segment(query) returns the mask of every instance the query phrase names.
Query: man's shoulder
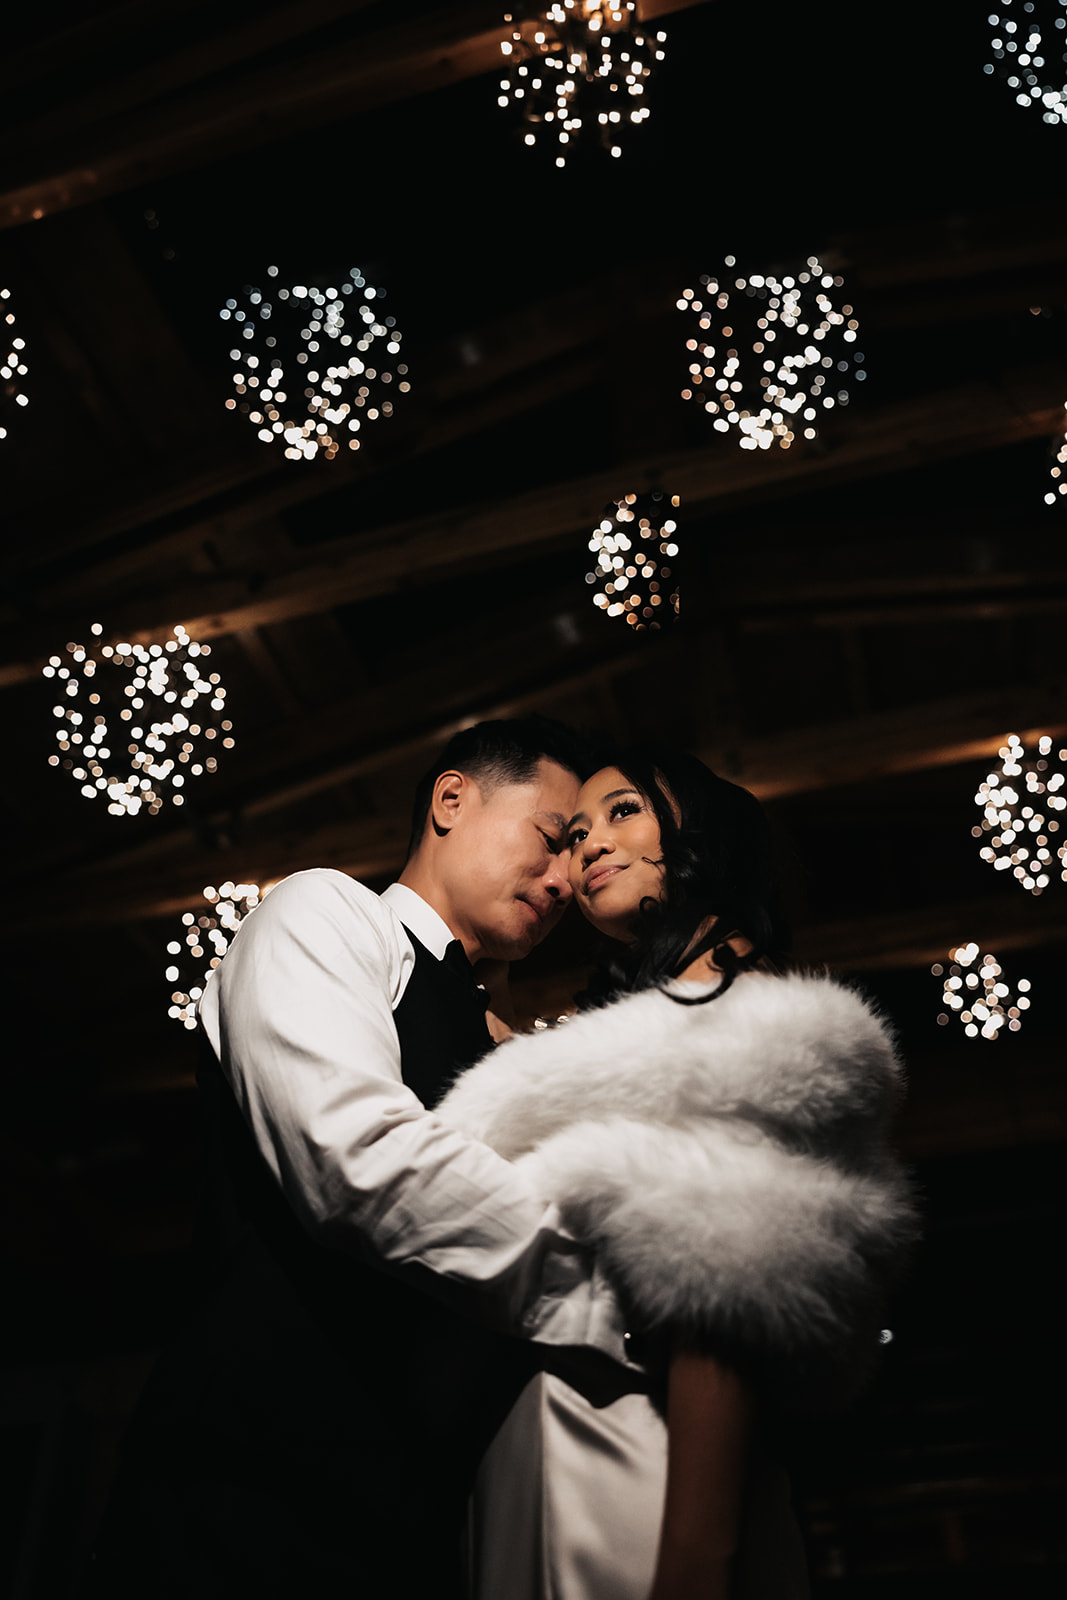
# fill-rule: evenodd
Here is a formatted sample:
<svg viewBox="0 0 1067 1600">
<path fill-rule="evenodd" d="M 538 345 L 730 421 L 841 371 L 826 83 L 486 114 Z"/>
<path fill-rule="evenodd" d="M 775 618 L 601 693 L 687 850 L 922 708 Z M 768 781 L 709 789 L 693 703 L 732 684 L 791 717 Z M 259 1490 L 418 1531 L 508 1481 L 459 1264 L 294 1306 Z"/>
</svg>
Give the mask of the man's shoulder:
<svg viewBox="0 0 1067 1600">
<path fill-rule="evenodd" d="M 306 921 L 325 919 L 352 930 L 361 929 L 391 948 L 404 939 L 403 930 L 396 915 L 377 893 L 355 878 L 335 868 L 317 867 L 302 870 L 281 880 L 265 898 L 255 915 L 265 921 Z"/>
</svg>

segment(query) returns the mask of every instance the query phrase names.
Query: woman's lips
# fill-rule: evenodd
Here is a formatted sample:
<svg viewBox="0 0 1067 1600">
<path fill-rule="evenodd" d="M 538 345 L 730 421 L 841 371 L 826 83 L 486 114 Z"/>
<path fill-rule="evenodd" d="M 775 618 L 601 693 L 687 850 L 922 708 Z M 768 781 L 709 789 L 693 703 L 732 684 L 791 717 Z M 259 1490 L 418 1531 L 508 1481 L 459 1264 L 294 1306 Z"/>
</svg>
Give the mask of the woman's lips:
<svg viewBox="0 0 1067 1600">
<path fill-rule="evenodd" d="M 603 885 L 607 880 L 626 868 L 616 864 L 593 867 L 586 875 L 584 889 L 587 895 Z"/>
</svg>

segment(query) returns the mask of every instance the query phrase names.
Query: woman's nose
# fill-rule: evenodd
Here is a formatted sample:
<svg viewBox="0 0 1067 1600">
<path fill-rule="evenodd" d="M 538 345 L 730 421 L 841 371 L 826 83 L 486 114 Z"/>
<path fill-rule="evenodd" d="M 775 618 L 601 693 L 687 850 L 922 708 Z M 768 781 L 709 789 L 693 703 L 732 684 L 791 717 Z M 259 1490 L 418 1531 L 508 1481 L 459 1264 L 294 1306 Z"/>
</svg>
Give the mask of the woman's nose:
<svg viewBox="0 0 1067 1600">
<path fill-rule="evenodd" d="M 605 853 L 612 851 L 614 847 L 613 841 L 608 837 L 602 835 L 598 836 L 590 833 L 582 843 L 582 855 L 586 866 Z"/>
</svg>

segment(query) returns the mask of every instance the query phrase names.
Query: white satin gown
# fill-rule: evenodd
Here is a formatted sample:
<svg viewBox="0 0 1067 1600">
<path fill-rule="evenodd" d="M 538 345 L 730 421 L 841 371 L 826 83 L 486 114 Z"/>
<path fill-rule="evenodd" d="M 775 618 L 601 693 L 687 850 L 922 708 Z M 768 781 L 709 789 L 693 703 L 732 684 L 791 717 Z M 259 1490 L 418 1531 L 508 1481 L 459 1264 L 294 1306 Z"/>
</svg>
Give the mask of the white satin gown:
<svg viewBox="0 0 1067 1600">
<path fill-rule="evenodd" d="M 482 1463 L 471 1504 L 469 1539 L 471 1600 L 647 1600 L 654 1575 L 666 1487 L 668 1431 L 647 1393 L 606 1387 L 604 1369 L 589 1372 L 575 1366 L 566 1376 L 546 1371 L 531 1379 L 500 1429 Z M 806 1600 L 809 1593 L 803 1547 L 782 1469 L 759 1458 L 751 1469 L 733 1589 L 734 1600 Z"/>
</svg>

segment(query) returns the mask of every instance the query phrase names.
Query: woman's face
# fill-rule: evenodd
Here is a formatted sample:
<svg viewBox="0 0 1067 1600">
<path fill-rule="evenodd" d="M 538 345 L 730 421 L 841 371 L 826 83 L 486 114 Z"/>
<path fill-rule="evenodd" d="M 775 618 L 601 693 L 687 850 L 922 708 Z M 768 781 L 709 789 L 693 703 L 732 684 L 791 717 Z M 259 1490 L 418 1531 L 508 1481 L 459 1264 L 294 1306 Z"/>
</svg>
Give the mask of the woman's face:
<svg viewBox="0 0 1067 1600">
<path fill-rule="evenodd" d="M 618 769 L 608 767 L 595 774 L 581 789 L 569 832 L 571 846 L 570 881 L 577 902 L 584 916 L 602 933 L 625 943 L 632 939 L 632 924 L 644 899 L 661 899 L 663 891 L 659 822 L 647 800 Z"/>
</svg>

